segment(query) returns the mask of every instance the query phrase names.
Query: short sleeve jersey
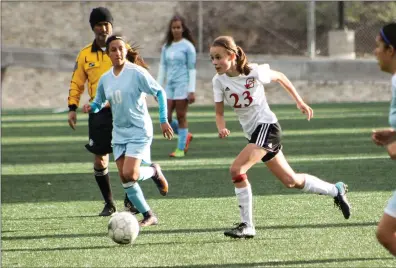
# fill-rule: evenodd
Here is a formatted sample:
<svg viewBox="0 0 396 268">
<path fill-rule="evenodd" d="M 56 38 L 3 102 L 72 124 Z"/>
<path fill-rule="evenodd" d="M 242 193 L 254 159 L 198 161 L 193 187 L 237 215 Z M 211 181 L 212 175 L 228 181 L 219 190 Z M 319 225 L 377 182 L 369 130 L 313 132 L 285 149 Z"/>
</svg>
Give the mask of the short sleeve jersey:
<svg viewBox="0 0 396 268">
<path fill-rule="evenodd" d="M 231 77 L 224 74 L 220 75 L 216 74 L 212 80 L 213 85 L 214 99 L 215 102 L 226 102 L 233 108 L 237 115 L 243 130 L 246 138 L 250 139 L 252 134 L 259 124 L 266 123 L 275 123 L 278 121 L 276 115 L 271 110 L 269 106 L 265 95 L 264 84 L 270 84 L 272 72 L 268 64 L 264 64 L 260 65 L 256 64 L 248 64 L 252 71 L 247 75 L 242 74 L 235 77 Z"/>
</svg>

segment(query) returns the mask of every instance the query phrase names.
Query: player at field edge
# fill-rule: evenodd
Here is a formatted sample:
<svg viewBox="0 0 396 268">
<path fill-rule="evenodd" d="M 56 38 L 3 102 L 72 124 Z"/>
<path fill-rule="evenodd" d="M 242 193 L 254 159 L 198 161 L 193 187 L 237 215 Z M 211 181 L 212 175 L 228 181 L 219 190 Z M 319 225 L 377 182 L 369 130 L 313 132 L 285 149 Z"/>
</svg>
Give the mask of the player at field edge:
<svg viewBox="0 0 396 268">
<path fill-rule="evenodd" d="M 158 220 L 147 203 L 138 182 L 151 178 L 153 179 L 162 195 L 166 195 L 168 191 L 168 183 L 159 165 L 151 162 L 151 145 L 153 137 L 153 124 L 147 108 L 146 99 L 147 94 L 156 96 L 159 106 L 159 119 L 163 136 L 170 140 L 173 136 L 173 131 L 167 120 L 167 112 L 166 93 L 145 68 L 147 66 L 136 51 L 127 48 L 127 44 L 121 36 L 113 35 L 106 40 L 106 51 L 113 65 L 111 69 L 102 75 L 98 83 L 97 93 L 93 101 L 83 106 L 83 112 L 88 113 L 97 113 L 105 106 L 107 101 L 110 102 L 113 119 L 112 144 L 114 158 L 124 190 L 131 202 L 143 216 L 140 226 L 156 225 Z M 141 166 L 142 163 L 151 164 L 150 166 Z"/>
<path fill-rule="evenodd" d="M 374 52 L 381 70 L 392 75 L 391 82 L 391 88 L 392 96 L 388 120 L 391 128 L 374 130 L 372 134 L 372 140 L 376 145 L 385 147 L 391 159 L 396 160 L 396 23 L 391 23 L 384 26 L 376 37 L 376 46 Z M 378 225 L 376 235 L 379 242 L 394 256 L 396 256 L 396 190 L 389 200 L 382 217 Z"/>
<path fill-rule="evenodd" d="M 340 181 L 335 184 L 329 183 L 309 174 L 295 173 L 286 160 L 282 152 L 281 137 L 282 130 L 276 116 L 271 110 L 267 102 L 263 85 L 272 82 L 277 82 L 289 93 L 296 103 L 299 110 L 310 120 L 313 116 L 313 111 L 302 99 L 293 85 L 283 73 L 271 69 L 267 63 L 261 65 L 248 63 L 247 58 L 242 48 L 236 45 L 234 39 L 230 36 L 220 36 L 214 40 L 210 48 L 210 56 L 217 73 L 212 80 L 216 115 L 216 123 L 219 138 L 227 138 L 231 132 L 227 129 L 224 117 L 224 102 L 228 103 L 233 109 L 237 115 L 248 143 L 233 162 L 230 168 L 230 174 L 235 187 L 235 192 L 240 210 L 241 223 L 224 232 L 225 236 L 236 238 L 252 238 L 256 234 L 253 221 L 252 202 L 252 192 L 247 173 L 250 168 L 261 160 L 278 179 L 288 188 L 296 188 L 306 192 L 328 195 L 334 198 L 334 203 L 342 212 L 346 220 L 350 217 L 350 205 L 346 197 L 347 185 Z"/>
<path fill-rule="evenodd" d="M 178 136 L 177 148 L 168 156 L 179 158 L 184 157 L 194 136 L 188 130 L 188 124 L 187 119 L 188 105 L 195 102 L 196 70 L 196 56 L 195 43 L 190 30 L 187 26 L 184 18 L 178 15 L 174 15 L 170 20 L 166 36 L 164 41 L 165 43 L 162 48 L 157 80 L 162 86 L 166 80 L 165 88 L 167 96 L 168 114 L 168 119 L 174 131 Z M 175 109 L 177 119 L 172 118 L 172 114 Z"/>
</svg>

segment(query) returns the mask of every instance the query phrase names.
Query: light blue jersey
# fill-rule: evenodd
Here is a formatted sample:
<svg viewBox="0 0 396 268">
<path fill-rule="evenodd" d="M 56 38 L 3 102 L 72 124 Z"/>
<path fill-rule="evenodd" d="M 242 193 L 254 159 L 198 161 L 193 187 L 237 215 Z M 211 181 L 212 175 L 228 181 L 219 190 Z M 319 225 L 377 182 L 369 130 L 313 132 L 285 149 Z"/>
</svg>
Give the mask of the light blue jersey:
<svg viewBox="0 0 396 268">
<path fill-rule="evenodd" d="M 98 112 L 104 105 L 106 100 L 110 101 L 113 118 L 113 137 L 112 144 L 141 143 L 151 142 L 153 131 L 152 121 L 147 108 L 146 99 L 146 94 L 157 96 L 159 100 L 160 110 L 160 119 L 161 123 L 167 122 L 166 117 L 166 96 L 162 88 L 148 72 L 147 70 L 133 63 L 126 62 L 121 72 L 115 77 L 112 67 L 109 71 L 102 75 L 98 84 L 96 97 L 91 104 L 92 112 Z"/>
<path fill-rule="evenodd" d="M 394 74 L 391 81 L 392 87 L 392 97 L 389 114 L 389 122 L 390 126 L 394 129 L 396 129 L 396 74 Z M 394 191 L 393 196 L 389 199 L 386 207 L 384 211 L 385 213 L 394 218 L 396 218 L 396 191 Z"/>
<path fill-rule="evenodd" d="M 392 83 L 392 98 L 390 107 L 389 118 L 389 122 L 390 126 L 394 129 L 396 129 L 396 74 L 392 76 L 391 85 Z"/>
<path fill-rule="evenodd" d="M 196 52 L 195 48 L 191 42 L 184 38 L 177 42 L 173 42 L 170 46 L 166 46 L 166 44 L 162 47 L 160 64 L 157 81 L 162 85 L 164 84 L 164 80 L 166 80 L 166 88 L 169 97 L 173 97 L 169 95 L 176 95 L 175 99 L 181 99 L 179 95 L 183 95 L 187 96 L 188 92 L 195 92 L 196 74 Z M 179 92 L 177 91 L 184 91 L 184 93 Z"/>
</svg>

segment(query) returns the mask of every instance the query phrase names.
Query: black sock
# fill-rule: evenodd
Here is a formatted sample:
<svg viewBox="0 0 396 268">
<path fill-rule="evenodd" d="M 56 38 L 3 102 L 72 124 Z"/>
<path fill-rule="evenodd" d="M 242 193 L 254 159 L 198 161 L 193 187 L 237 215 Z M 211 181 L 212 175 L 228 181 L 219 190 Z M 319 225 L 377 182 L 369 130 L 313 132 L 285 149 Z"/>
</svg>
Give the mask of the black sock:
<svg viewBox="0 0 396 268">
<path fill-rule="evenodd" d="M 142 214 L 144 218 L 148 217 L 153 215 L 153 212 L 150 210 Z"/>
<path fill-rule="evenodd" d="M 98 185 L 102 194 L 103 198 L 106 203 L 113 203 L 112 193 L 110 183 L 110 181 L 107 168 L 103 169 L 94 169 L 95 173 L 95 178 Z"/>
</svg>

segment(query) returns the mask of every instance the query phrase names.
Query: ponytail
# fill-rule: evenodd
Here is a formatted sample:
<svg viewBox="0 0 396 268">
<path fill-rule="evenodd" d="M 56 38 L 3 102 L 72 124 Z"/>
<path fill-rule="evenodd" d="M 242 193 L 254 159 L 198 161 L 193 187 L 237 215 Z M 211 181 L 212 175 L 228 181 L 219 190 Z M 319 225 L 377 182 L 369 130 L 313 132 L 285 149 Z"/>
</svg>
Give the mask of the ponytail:
<svg viewBox="0 0 396 268">
<path fill-rule="evenodd" d="M 248 65 L 247 57 L 246 56 L 243 50 L 240 46 L 236 46 L 237 51 L 236 52 L 236 62 L 237 66 L 236 66 L 239 73 L 244 73 L 242 74 L 247 75 L 250 73 L 251 69 Z"/>
<path fill-rule="evenodd" d="M 128 61 L 129 61 L 146 69 L 149 69 L 149 67 L 145 62 L 138 52 L 137 51 L 138 47 L 134 47 L 130 46 L 131 47 L 127 48 L 127 53 L 126 57 Z"/>
</svg>

